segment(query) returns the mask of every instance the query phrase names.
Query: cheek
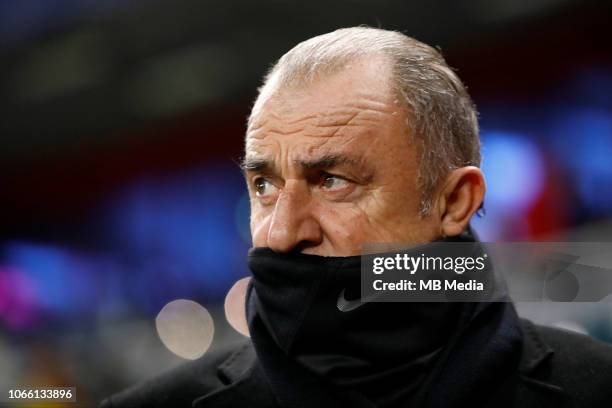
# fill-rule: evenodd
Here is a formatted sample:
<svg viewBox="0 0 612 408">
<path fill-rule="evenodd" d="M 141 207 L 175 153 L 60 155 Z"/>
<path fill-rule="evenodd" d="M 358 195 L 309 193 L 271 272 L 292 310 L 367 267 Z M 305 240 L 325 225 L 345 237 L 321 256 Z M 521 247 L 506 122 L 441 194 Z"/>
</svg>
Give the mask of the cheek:
<svg viewBox="0 0 612 408">
<path fill-rule="evenodd" d="M 373 233 L 371 242 L 390 243 L 416 243 L 432 241 L 437 238 L 435 231 L 434 217 L 421 217 L 419 209 L 419 202 L 416 200 L 404 199 L 400 196 L 394 194 L 394 199 L 380 200 L 387 204 L 385 206 L 377 206 L 377 210 L 372 210 L 367 213 L 372 214 L 368 219 L 369 227 Z"/>
<path fill-rule="evenodd" d="M 324 234 L 331 242 L 343 242 L 348 240 L 351 236 L 353 226 L 350 219 L 347 219 L 347 211 L 337 211 L 333 209 L 326 209 L 319 212 L 317 218 L 319 219 L 319 223 Z"/>
<path fill-rule="evenodd" d="M 418 210 L 413 203 L 405 199 L 405 192 L 396 190 L 379 189 L 378 191 L 372 191 L 368 198 L 355 205 L 350 209 L 333 216 L 344 221 L 349 237 L 360 245 L 365 243 L 388 242 L 397 242 L 404 241 L 410 238 L 419 224 Z"/>
<path fill-rule="evenodd" d="M 354 204 L 342 208 L 321 206 L 317 211 L 319 221 L 325 236 L 335 247 L 353 250 L 359 250 L 362 244 L 367 241 L 376 237 L 376 230 L 370 223 L 368 214 Z"/>
</svg>

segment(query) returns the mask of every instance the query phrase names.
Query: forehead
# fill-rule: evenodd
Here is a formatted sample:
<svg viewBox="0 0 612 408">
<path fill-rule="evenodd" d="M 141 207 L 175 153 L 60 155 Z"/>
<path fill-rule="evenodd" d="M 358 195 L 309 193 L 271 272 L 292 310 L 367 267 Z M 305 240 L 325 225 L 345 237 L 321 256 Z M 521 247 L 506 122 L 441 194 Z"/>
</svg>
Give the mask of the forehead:
<svg viewBox="0 0 612 408">
<path fill-rule="evenodd" d="M 297 85 L 283 83 L 278 79 L 280 75 L 273 76 L 265 86 L 253 109 L 252 116 L 252 121 L 256 126 L 267 119 L 268 114 L 280 113 L 284 116 L 288 116 L 294 113 L 320 113 L 342 106 L 351 101 L 363 97 L 370 97 L 380 101 L 389 102 L 392 96 L 390 84 L 391 72 L 390 63 L 384 57 L 375 57 L 368 59 L 363 58 L 347 62 L 341 69 L 332 74 L 321 74 L 317 75 L 305 85 Z"/>
<path fill-rule="evenodd" d="M 246 139 L 246 154 L 254 153 L 270 143 L 288 142 L 292 143 L 334 146 L 338 140 L 339 144 L 346 143 L 346 139 L 380 138 L 401 128 L 404 117 L 402 105 L 392 91 L 389 65 L 380 59 L 373 59 L 350 62 L 340 72 L 317 79 L 307 86 L 299 88 L 281 88 L 262 96 L 255 104 Z"/>
</svg>

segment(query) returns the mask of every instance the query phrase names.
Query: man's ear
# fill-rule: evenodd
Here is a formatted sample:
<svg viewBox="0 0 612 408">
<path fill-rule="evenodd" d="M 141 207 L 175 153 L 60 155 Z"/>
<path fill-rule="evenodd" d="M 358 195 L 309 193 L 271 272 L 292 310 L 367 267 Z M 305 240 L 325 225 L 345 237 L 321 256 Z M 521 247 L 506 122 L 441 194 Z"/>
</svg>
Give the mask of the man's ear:
<svg viewBox="0 0 612 408">
<path fill-rule="evenodd" d="M 438 206 L 441 224 L 440 225 L 442 236 L 455 236 L 461 234 L 467 226 L 472 216 L 479 208 L 483 201 L 486 189 L 486 185 L 483 172 L 479 168 L 472 166 L 467 166 L 452 171 L 446 179 L 439 193 Z"/>
</svg>

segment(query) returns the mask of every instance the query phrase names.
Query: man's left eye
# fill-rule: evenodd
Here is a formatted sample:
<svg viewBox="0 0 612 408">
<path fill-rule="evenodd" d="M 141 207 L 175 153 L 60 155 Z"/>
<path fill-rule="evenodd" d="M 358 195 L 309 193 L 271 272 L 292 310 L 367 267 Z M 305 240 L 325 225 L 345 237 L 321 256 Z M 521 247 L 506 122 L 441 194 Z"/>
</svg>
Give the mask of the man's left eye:
<svg viewBox="0 0 612 408">
<path fill-rule="evenodd" d="M 341 189 L 345 187 L 349 184 L 348 180 L 341 177 L 336 176 L 327 174 L 323 176 L 322 187 L 328 190 L 336 190 Z"/>
</svg>

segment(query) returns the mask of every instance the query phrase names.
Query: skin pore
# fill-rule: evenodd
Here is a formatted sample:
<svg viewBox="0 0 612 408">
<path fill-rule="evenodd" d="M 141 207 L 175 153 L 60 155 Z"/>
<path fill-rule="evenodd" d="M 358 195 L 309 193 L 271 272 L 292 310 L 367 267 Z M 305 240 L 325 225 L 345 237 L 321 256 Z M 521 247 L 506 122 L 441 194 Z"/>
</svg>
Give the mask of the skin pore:
<svg viewBox="0 0 612 408">
<path fill-rule="evenodd" d="M 324 256 L 348 256 L 360 254 L 363 243 L 422 243 L 461 233 L 482 201 L 485 189 L 484 177 L 477 167 L 465 167 L 452 171 L 436 192 L 430 213 L 424 217 L 420 213 L 420 194 L 417 181 L 418 167 L 417 149 L 406 125 L 407 111 L 390 87 L 390 65 L 383 56 L 355 60 L 338 73 L 318 78 L 311 84 L 302 88 L 276 89 L 261 96 L 254 107 L 251 123 L 247 131 L 243 166 L 251 203 L 251 232 L 254 247 L 269 247 L 277 252 L 298 252 Z"/>
</svg>

